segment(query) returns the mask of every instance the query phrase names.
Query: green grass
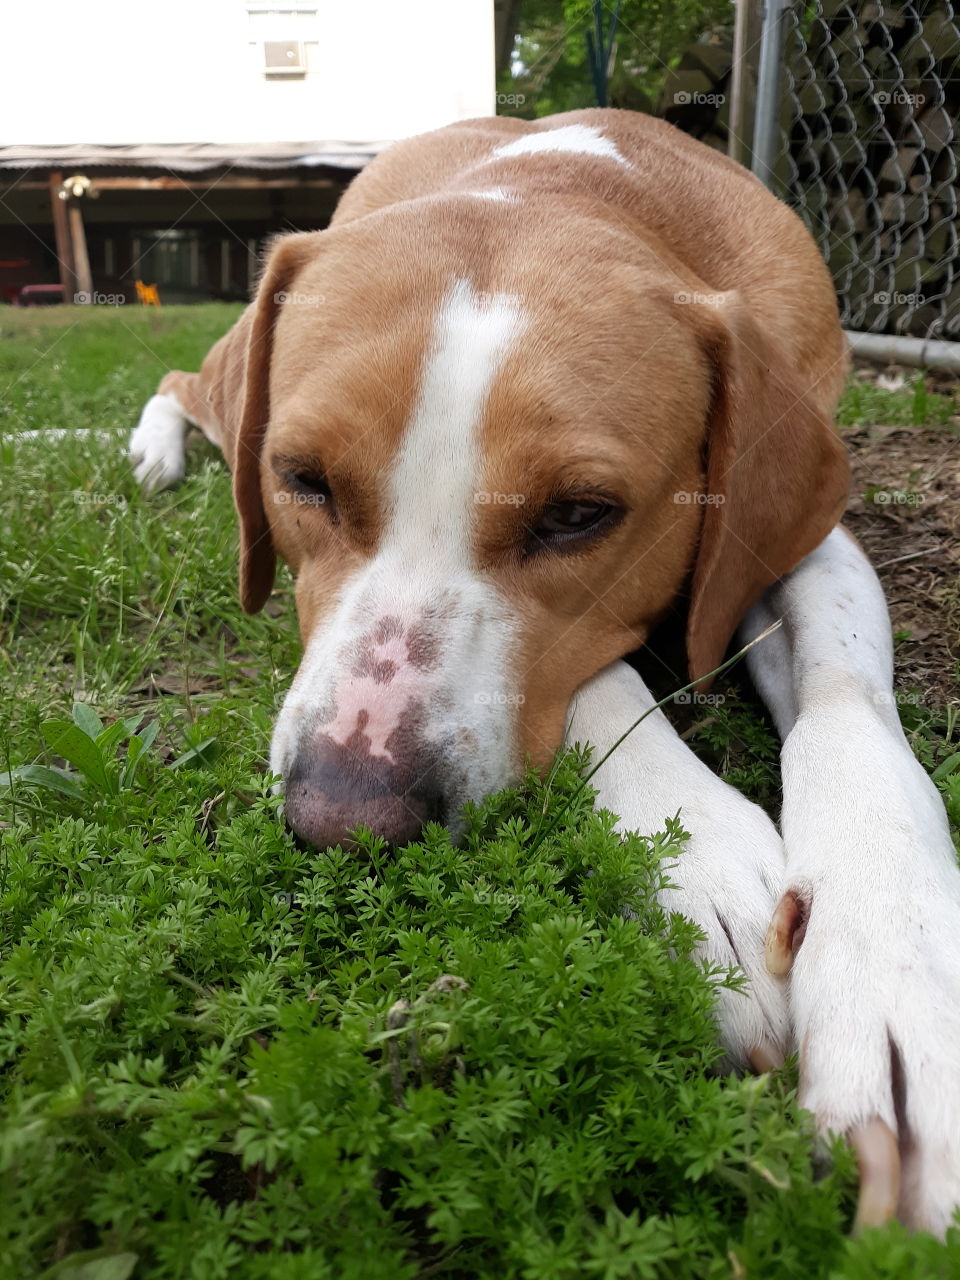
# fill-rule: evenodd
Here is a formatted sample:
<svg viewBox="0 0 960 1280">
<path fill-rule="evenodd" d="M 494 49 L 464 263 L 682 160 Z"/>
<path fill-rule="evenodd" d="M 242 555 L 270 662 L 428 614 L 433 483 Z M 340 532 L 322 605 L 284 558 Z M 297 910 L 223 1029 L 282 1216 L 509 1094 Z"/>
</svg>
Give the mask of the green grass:
<svg viewBox="0 0 960 1280">
<path fill-rule="evenodd" d="M 705 973 L 692 958 L 693 926 L 659 911 L 653 894 L 684 843 L 676 824 L 654 839 L 621 841 L 579 788 L 578 761 L 568 757 L 548 784 L 534 778 L 473 812 L 462 848 L 432 827 L 421 843 L 390 855 L 369 839 L 361 853 L 304 851 L 282 826 L 264 768 L 272 717 L 299 659 L 289 577 L 280 576 L 279 616 L 245 617 L 236 600 L 236 531 L 226 471 L 206 445 L 195 449 L 183 488 L 146 500 L 133 485 L 122 451 L 125 433 L 166 367 L 194 368 L 237 309 L 0 313 L 0 411 L 8 428 L 77 427 L 62 443 L 0 441 L 0 769 L 77 764 L 60 793 L 21 781 L 0 806 L 0 1276 L 78 1280 L 364 1277 L 687 1278 L 960 1276 L 960 1237 L 945 1245 L 892 1228 L 848 1240 L 854 1188 L 850 1157 L 838 1146 L 830 1173 L 812 1177 L 813 1136 L 795 1101 L 792 1069 L 754 1081 L 718 1078 L 711 1014 L 715 985 L 737 977 Z M 758 800 L 776 803 L 776 743 L 750 699 L 731 686 L 729 700 L 696 731 L 699 749 Z M 950 783 L 955 724 L 911 706 L 917 752 Z M 83 435 L 85 427 L 117 429 L 109 440 Z"/>
<path fill-rule="evenodd" d="M 877 386 L 870 380 L 851 379 L 838 407 L 837 420 L 841 428 L 873 424 L 904 426 L 937 426 L 944 425 L 956 418 L 960 409 L 956 395 L 928 391 L 924 374 L 919 370 L 907 376 L 903 387 L 896 391 Z"/>
<path fill-rule="evenodd" d="M 179 678 L 195 693 L 163 698 L 164 743 L 176 741 L 188 724 L 215 709 L 219 724 L 240 716 L 251 734 L 263 735 L 276 700 L 298 657 L 292 611 L 281 619 L 247 618 L 236 605 L 236 528 L 227 475 L 215 451 L 203 443 L 192 454 L 190 479 L 180 491 L 145 501 L 138 492 L 124 455 L 126 434 L 168 367 L 197 367 L 204 351 L 238 313 L 237 308 L 211 306 L 150 311 L 95 310 L 77 321 L 76 312 L 0 313 L 0 398 L 9 428 L 78 427 L 77 436 L 54 443 L 0 441 L 3 493 L 0 516 L 0 733 L 6 748 L 18 760 L 37 749 L 39 718 L 53 710 L 66 714 L 75 699 L 90 701 L 106 716 L 158 706 L 148 687 L 150 675 Z M 109 438 L 92 438 L 79 428 L 117 429 Z"/>
</svg>

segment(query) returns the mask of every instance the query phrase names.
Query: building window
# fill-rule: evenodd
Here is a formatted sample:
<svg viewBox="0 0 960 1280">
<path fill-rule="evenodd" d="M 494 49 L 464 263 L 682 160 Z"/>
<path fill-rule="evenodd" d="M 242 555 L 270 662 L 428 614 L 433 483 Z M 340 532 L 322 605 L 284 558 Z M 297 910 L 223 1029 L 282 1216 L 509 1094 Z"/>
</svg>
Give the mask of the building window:
<svg viewBox="0 0 960 1280">
<path fill-rule="evenodd" d="M 309 69 L 309 46 L 317 43 L 317 9 L 315 5 L 292 5 L 288 2 L 273 4 L 265 0 L 263 3 L 251 3 L 247 5 L 250 43 L 257 46 L 257 61 L 262 72 L 267 78 L 304 77 Z"/>
<path fill-rule="evenodd" d="M 134 241 L 134 262 L 131 268 L 134 276 L 149 284 L 176 289 L 196 290 L 200 285 L 200 235 L 198 231 L 186 229 L 165 229 L 139 232 Z"/>
<path fill-rule="evenodd" d="M 264 57 L 264 71 L 267 76 L 290 75 L 304 75 L 306 68 L 303 43 L 298 41 L 263 41 Z"/>
</svg>

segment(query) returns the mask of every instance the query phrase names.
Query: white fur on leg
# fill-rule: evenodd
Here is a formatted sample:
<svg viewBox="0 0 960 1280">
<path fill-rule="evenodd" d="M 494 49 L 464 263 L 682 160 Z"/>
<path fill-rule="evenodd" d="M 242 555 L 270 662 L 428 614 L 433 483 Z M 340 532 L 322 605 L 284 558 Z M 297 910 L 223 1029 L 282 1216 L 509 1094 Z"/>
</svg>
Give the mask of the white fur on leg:
<svg viewBox="0 0 960 1280">
<path fill-rule="evenodd" d="M 790 690 L 781 689 L 774 705 L 797 709 L 783 745 L 783 833 L 787 854 L 787 881 L 809 911 L 805 933 L 796 953 L 790 980 L 791 1013 L 801 1053 L 801 1102 L 815 1113 L 821 1128 L 843 1132 L 877 1114 L 899 1135 L 903 1173 L 899 1215 L 907 1222 L 942 1234 L 960 1200 L 960 872 L 939 795 L 905 741 L 892 692 L 892 649 L 888 616 L 879 581 L 857 544 L 839 528 L 764 598 L 764 608 L 747 620 L 747 635 L 759 630 L 770 611 L 784 618 L 780 648 L 757 645 L 747 659 L 762 692 L 784 680 L 783 644 L 788 645 Z"/>
<path fill-rule="evenodd" d="M 131 434 L 128 449 L 136 480 L 148 493 L 176 486 L 183 480 L 185 473 L 185 452 L 184 439 L 190 422 L 175 397 L 169 394 L 155 394 L 145 405 L 138 424 Z"/>
<path fill-rule="evenodd" d="M 746 1066 L 748 1053 L 759 1045 L 783 1054 L 788 1048 L 788 1024 L 784 984 L 768 975 L 764 962 L 764 940 L 769 918 L 783 888 L 784 855 L 780 837 L 765 813 L 713 774 L 682 741 L 661 710 L 656 710 L 623 742 L 592 779 L 600 804 L 619 816 L 618 829 L 649 835 L 663 829 L 665 819 L 677 813 L 690 838 L 669 878 L 677 886 L 662 892 L 662 906 L 694 919 L 707 937 L 701 951 L 712 964 L 741 967 L 749 978 L 746 992 L 719 991 L 718 1010 L 722 1043 L 735 1065 Z M 577 690 L 568 717 L 568 740 L 591 743 L 598 759 L 655 701 L 639 675 L 624 662 L 614 662 Z"/>
</svg>

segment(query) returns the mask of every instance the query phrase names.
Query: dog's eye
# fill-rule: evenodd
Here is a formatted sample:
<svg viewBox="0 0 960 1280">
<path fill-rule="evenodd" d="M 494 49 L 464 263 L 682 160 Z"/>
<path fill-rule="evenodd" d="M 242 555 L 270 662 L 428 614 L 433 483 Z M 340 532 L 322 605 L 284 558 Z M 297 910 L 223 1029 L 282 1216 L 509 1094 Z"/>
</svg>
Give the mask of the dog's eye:
<svg viewBox="0 0 960 1280">
<path fill-rule="evenodd" d="M 613 509 L 609 504 L 596 501 L 572 501 L 549 504 L 542 513 L 536 527 L 537 531 L 549 534 L 570 532 L 582 530 L 596 524 Z"/>
<path fill-rule="evenodd" d="M 314 472 L 289 470 L 282 473 L 282 479 L 291 493 L 293 501 L 299 504 L 332 508 L 333 496 L 329 484 L 322 475 Z"/>
<path fill-rule="evenodd" d="M 601 499 L 581 498 L 564 501 L 551 502 L 542 509 L 536 522 L 529 530 L 530 536 L 527 553 L 535 553 L 538 548 L 560 548 L 572 542 L 599 535 L 613 526 L 623 513 L 621 508 Z"/>
</svg>

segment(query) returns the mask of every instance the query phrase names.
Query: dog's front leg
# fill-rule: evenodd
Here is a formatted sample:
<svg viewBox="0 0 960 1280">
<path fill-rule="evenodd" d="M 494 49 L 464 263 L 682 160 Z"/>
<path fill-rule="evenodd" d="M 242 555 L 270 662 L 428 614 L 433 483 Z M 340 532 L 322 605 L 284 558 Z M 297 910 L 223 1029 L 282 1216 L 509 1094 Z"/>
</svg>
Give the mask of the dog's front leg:
<svg viewBox="0 0 960 1280">
<path fill-rule="evenodd" d="M 661 904 L 694 920 L 706 936 L 701 951 L 710 964 L 741 967 L 749 979 L 745 992 L 720 989 L 718 1003 L 721 1040 L 733 1064 L 764 1069 L 781 1061 L 787 1047 L 788 1023 L 783 983 L 769 975 L 764 965 L 764 939 L 769 916 L 783 888 L 784 857 L 781 839 L 765 813 L 713 774 L 685 745 L 660 709 L 654 711 L 627 737 L 591 780 L 601 805 L 619 816 L 618 829 L 649 835 L 663 829 L 665 819 L 677 815 L 690 838 L 669 875 L 674 887 L 662 891 Z M 597 761 L 655 701 L 639 675 L 624 662 L 615 662 L 592 678 L 575 693 L 568 719 L 568 741 L 590 744 Z"/>
<path fill-rule="evenodd" d="M 169 392 L 160 390 L 147 401 L 137 425 L 132 432 L 128 444 L 128 454 L 137 481 L 147 493 L 174 487 L 184 479 L 186 466 L 185 438 L 191 424 L 179 400 Z"/>
<path fill-rule="evenodd" d="M 839 527 L 751 612 L 745 628 L 749 639 L 776 617 L 783 617 L 783 628 L 750 650 L 749 665 L 784 738 L 782 830 L 787 854 L 787 886 L 770 932 L 770 963 L 775 972 L 790 973 L 790 1006 L 801 1057 L 801 1100 L 816 1116 L 821 1128 L 850 1135 L 862 1159 L 861 1224 L 879 1223 L 896 1210 L 910 1224 L 943 1233 L 960 1201 L 960 873 L 941 800 L 903 735 L 892 691 L 892 648 L 888 615 L 880 584 L 856 542 Z"/>
<path fill-rule="evenodd" d="M 182 482 L 186 471 L 185 439 L 190 427 L 199 427 L 211 442 L 221 448 L 225 445 L 221 414 L 239 395 L 236 384 L 241 384 L 236 355 L 231 356 L 245 339 L 246 327 L 244 317 L 211 348 L 199 373 L 169 370 L 161 380 L 155 393 L 146 403 L 128 441 L 128 453 L 137 482 L 149 493 L 173 487 Z M 234 385 L 226 385 L 232 372 Z"/>
</svg>

